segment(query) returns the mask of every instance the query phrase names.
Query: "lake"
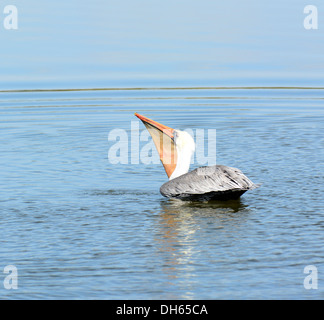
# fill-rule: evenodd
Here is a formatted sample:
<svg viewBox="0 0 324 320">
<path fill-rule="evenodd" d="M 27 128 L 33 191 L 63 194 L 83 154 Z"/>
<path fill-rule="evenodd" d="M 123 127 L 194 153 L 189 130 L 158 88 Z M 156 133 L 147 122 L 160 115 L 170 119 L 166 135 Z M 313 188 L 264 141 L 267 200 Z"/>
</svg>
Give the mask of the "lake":
<svg viewBox="0 0 324 320">
<path fill-rule="evenodd" d="M 18 268 L 18 290 L 8 290 L 0 286 L 0 299 L 324 299 L 322 276 L 324 271 L 323 252 L 323 198 L 324 184 L 323 129 L 324 117 L 323 108 L 324 90 L 315 88 L 249 87 L 230 87 L 186 88 L 173 86 L 169 89 L 165 87 L 107 88 L 79 90 L 71 88 L 60 90 L 1 90 L 0 95 L 0 163 L 1 167 L 0 220 L 1 247 L 0 252 L 1 269 L 10 264 Z M 199 129 L 217 129 L 217 163 L 240 168 L 253 182 L 262 184 L 260 188 L 247 192 L 237 201 L 203 203 L 185 202 L 163 198 L 158 189 L 168 179 L 161 164 L 112 164 L 106 156 L 112 144 L 107 135 L 115 128 L 131 131 L 131 121 L 138 121 L 133 112 L 137 112 L 171 127 Z M 315 265 L 319 273 L 318 289 L 305 290 L 304 285 L 304 268 L 309 265 Z M 145 131 L 144 126 L 139 122 L 140 132 Z"/>
<path fill-rule="evenodd" d="M 253 1 L 172 0 L 155 1 L 147 0 L 39 1 L 6 0 L 0 6 L 0 155 L 1 176 L 0 199 L 0 299 L 324 299 L 323 219 L 324 125 L 324 47 L 322 22 L 324 15 L 324 2 L 317 0 L 311 3 L 317 9 L 318 29 L 306 29 L 304 8 L 309 4 L 303 0 L 285 1 Z M 146 128 L 135 116 L 135 111 L 172 128 L 216 131 L 216 163 L 241 169 L 253 182 L 261 184 L 260 188 L 245 193 L 239 201 L 202 203 L 169 200 L 161 196 L 158 189 L 168 179 L 160 162 L 132 161 L 134 142 L 132 135 L 138 128 L 140 137 L 145 137 Z M 118 141 L 128 144 L 123 163 L 115 162 L 108 156 Z M 303 271 L 313 265 L 318 273 L 318 289 L 305 289 L 305 277 L 314 275 Z M 18 272 L 18 288 L 9 290 L 6 271 L 6 266 L 14 266 Z M 17 10 L 17 29 L 5 28 L 11 23 L 5 8 L 13 4 Z M 114 129 L 124 133 L 117 142 L 109 139 Z M 140 151 L 151 140 L 139 140 Z M 195 157 L 192 169 L 202 165 Z M 156 157 L 154 149 L 148 156 Z"/>
</svg>

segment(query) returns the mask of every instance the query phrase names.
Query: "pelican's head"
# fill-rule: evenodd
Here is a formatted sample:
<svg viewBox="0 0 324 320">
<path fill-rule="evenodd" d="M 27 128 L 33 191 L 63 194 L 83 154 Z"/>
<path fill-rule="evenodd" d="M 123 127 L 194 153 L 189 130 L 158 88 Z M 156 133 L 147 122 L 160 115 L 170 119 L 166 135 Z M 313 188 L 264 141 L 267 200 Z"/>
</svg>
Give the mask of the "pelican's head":
<svg viewBox="0 0 324 320">
<path fill-rule="evenodd" d="M 191 158 L 195 150 L 195 144 L 191 135 L 185 131 L 176 130 L 161 124 L 136 113 L 135 114 L 145 125 L 152 137 L 154 143 L 160 156 L 160 159 L 170 180 L 188 172 L 189 170 Z"/>
<path fill-rule="evenodd" d="M 195 150 L 195 144 L 194 140 L 191 135 L 187 132 L 186 131 L 174 130 L 173 134 L 174 136 L 173 141 L 174 139 L 174 142 L 179 153 L 180 152 L 189 152 L 193 153 Z"/>
</svg>

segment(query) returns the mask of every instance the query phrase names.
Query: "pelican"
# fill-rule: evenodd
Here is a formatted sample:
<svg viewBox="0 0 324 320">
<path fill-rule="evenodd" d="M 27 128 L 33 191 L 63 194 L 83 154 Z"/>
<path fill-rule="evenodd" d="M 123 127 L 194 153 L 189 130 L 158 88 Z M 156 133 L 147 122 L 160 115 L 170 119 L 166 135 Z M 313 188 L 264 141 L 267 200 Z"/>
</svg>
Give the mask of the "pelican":
<svg viewBox="0 0 324 320">
<path fill-rule="evenodd" d="M 173 129 L 141 115 L 135 112 L 135 114 L 143 123 L 151 135 L 169 180 L 160 187 L 160 192 L 164 197 L 195 201 L 224 200 L 237 199 L 248 190 L 253 189 L 259 186 L 255 184 L 238 169 L 222 165 L 207 166 L 201 167 L 189 172 L 191 158 L 195 150 L 195 142 L 188 132 Z"/>
</svg>

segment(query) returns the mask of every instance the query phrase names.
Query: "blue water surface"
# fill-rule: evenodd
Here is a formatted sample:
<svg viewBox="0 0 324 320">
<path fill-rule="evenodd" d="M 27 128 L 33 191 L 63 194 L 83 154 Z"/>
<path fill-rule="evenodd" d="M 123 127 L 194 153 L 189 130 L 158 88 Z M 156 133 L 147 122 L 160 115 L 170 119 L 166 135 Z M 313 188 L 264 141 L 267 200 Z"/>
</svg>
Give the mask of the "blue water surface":
<svg viewBox="0 0 324 320">
<path fill-rule="evenodd" d="M 323 31 L 321 24 L 324 8 L 320 1 L 312 1 L 318 8 L 318 30 L 306 30 L 303 25 L 305 1 L 196 1 L 156 1 L 140 0 L 69 2 L 17 1 L 18 30 L 6 30 L 1 23 L 0 80 L 0 235 L 0 270 L 12 264 L 18 269 L 18 289 L 7 290 L 2 283 L 7 274 L 0 272 L 0 299 L 324 299 L 323 211 L 324 133 Z M 216 129 L 217 163 L 240 168 L 253 182 L 262 184 L 260 188 L 248 192 L 238 201 L 206 203 L 192 203 L 164 199 L 158 189 L 167 179 L 161 163 L 131 163 L 131 131 L 135 111 L 168 126 L 183 129 Z M 112 163 L 107 154 L 115 142 L 107 139 L 113 129 L 125 130 L 128 147 L 127 163 Z M 318 272 L 318 288 L 306 290 L 304 267 L 314 265 Z M 137 123 L 141 133 L 145 131 L 144 125 Z"/>
</svg>

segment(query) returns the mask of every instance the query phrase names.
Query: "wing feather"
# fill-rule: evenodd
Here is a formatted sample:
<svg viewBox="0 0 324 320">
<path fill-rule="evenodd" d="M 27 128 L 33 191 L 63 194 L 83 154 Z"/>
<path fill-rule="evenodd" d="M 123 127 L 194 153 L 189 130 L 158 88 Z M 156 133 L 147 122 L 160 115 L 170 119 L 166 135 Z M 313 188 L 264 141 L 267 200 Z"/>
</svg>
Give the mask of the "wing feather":
<svg viewBox="0 0 324 320">
<path fill-rule="evenodd" d="M 198 195 L 213 192 L 244 191 L 258 187 L 258 185 L 254 184 L 251 180 L 244 175 L 241 170 L 234 168 L 221 165 L 211 166 L 198 168 L 188 173 L 171 180 L 162 185 L 160 189 L 161 194 L 166 197 L 175 197 L 179 198 L 191 195 Z"/>
</svg>

